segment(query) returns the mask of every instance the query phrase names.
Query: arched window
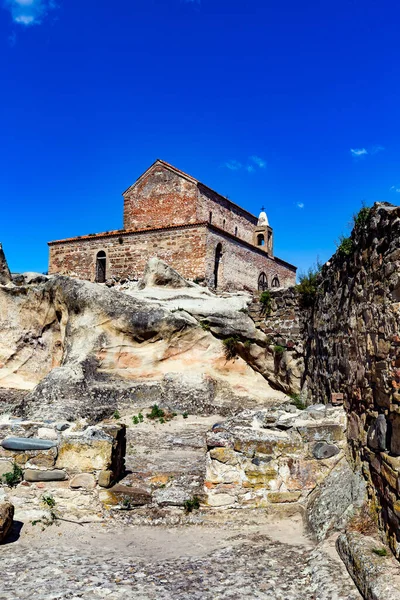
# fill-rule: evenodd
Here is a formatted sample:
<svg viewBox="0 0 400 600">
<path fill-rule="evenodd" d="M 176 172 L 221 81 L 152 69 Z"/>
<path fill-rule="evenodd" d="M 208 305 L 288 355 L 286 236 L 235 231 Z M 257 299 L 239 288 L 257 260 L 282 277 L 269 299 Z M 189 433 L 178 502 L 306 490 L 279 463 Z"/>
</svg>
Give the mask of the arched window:
<svg viewBox="0 0 400 600">
<path fill-rule="evenodd" d="M 100 283 L 104 283 L 106 280 L 106 254 L 104 251 L 100 251 L 97 253 L 96 262 L 96 282 Z"/>
<path fill-rule="evenodd" d="M 238 228 L 236 225 L 235 230 L 235 236 L 239 235 L 238 234 Z"/>
<path fill-rule="evenodd" d="M 261 272 L 258 279 L 258 290 L 261 291 L 266 291 L 268 288 L 267 276 L 266 275 L 264 272 Z"/>
<path fill-rule="evenodd" d="M 224 218 L 223 221 L 223 229 L 225 229 L 226 220 Z"/>
<path fill-rule="evenodd" d="M 209 213 L 209 223 L 212 223 L 212 215 L 213 217 L 211 210 Z"/>
<path fill-rule="evenodd" d="M 218 283 L 219 269 L 222 256 L 222 244 L 218 242 L 217 248 L 216 246 L 215 256 L 214 277 L 214 288 L 217 289 L 218 285 Z"/>
<path fill-rule="evenodd" d="M 276 288 L 280 287 L 280 284 L 278 276 L 277 275 L 272 279 L 271 286 L 272 288 Z"/>
<path fill-rule="evenodd" d="M 257 245 L 260 246 L 264 246 L 265 242 L 265 239 L 263 234 L 258 234 L 257 237 Z"/>
</svg>

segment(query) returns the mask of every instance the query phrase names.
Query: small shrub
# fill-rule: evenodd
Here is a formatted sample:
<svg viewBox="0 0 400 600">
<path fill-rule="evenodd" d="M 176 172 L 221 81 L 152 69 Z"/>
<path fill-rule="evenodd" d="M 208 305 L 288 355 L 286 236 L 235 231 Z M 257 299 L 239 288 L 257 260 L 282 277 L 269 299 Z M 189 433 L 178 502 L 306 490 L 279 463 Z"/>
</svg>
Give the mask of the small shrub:
<svg viewBox="0 0 400 600">
<path fill-rule="evenodd" d="M 200 499 L 196 496 L 194 496 L 191 500 L 187 500 L 185 501 L 184 506 L 186 513 L 189 513 L 200 508 Z"/>
<path fill-rule="evenodd" d="M 146 415 L 148 419 L 153 420 L 159 419 L 164 417 L 166 415 L 165 414 L 164 410 L 160 409 L 157 404 L 156 404 L 151 407 L 151 411 L 150 413 Z"/>
<path fill-rule="evenodd" d="M 203 321 L 200 324 L 201 328 L 206 331 L 209 331 L 210 329 L 210 325 L 207 323 Z"/>
<path fill-rule="evenodd" d="M 41 519 L 35 520 L 30 524 L 34 525 L 41 524 L 42 526 L 42 531 L 44 531 L 46 527 L 52 526 L 55 522 L 58 526 L 60 522 L 57 522 L 58 517 L 55 510 L 56 502 L 54 498 L 51 494 L 44 494 L 41 499 L 42 504 L 44 507 L 49 509 L 49 516 L 44 517 Z"/>
<path fill-rule="evenodd" d="M 318 261 L 315 267 L 310 267 L 306 273 L 300 274 L 299 279 L 299 284 L 296 285 L 296 289 L 299 295 L 299 303 L 302 308 L 308 308 L 313 306 L 317 294 L 318 284 L 318 278 L 321 271 L 322 266 Z"/>
<path fill-rule="evenodd" d="M 250 339 L 249 341 L 248 339 L 244 342 L 244 346 L 247 350 L 248 349 L 250 348 L 252 343 Z"/>
<path fill-rule="evenodd" d="M 263 312 L 267 315 L 271 314 L 272 306 L 272 299 L 271 294 L 269 290 L 266 290 L 261 293 L 260 298 L 260 303 L 262 304 L 263 308 Z"/>
<path fill-rule="evenodd" d="M 165 420 L 162 416 L 159 420 L 160 423 L 163 424 L 165 423 Z"/>
<path fill-rule="evenodd" d="M 276 355 L 280 355 L 284 353 L 286 349 L 286 348 L 280 345 L 275 345 L 273 350 Z"/>
<path fill-rule="evenodd" d="M 386 548 L 373 548 L 372 551 L 375 554 L 381 557 L 386 557 L 388 554 Z"/>
<path fill-rule="evenodd" d="M 291 396 L 290 394 L 291 400 L 291 404 L 292 404 L 297 407 L 296 408 L 300 410 L 304 410 L 306 409 L 306 405 L 299 394 L 292 394 Z"/>
<path fill-rule="evenodd" d="M 13 471 L 8 473 L 5 473 L 2 477 L 3 481 L 7 486 L 11 487 L 15 487 L 22 479 L 23 474 L 22 470 L 18 465 L 14 464 L 13 467 Z"/>
<path fill-rule="evenodd" d="M 186 412 L 185 411 L 182 415 L 184 419 L 187 419 L 188 417 L 188 413 Z"/>
<path fill-rule="evenodd" d="M 56 505 L 56 502 L 54 498 L 51 494 L 44 494 L 42 497 L 42 503 L 46 506 L 51 509 L 54 509 Z"/>
<path fill-rule="evenodd" d="M 133 424 L 137 425 L 140 422 L 138 416 L 133 416 L 132 418 Z"/>
<path fill-rule="evenodd" d="M 238 339 L 236 336 L 232 336 L 225 339 L 223 341 L 225 355 L 227 360 L 231 360 L 237 356 L 237 347 Z"/>
<path fill-rule="evenodd" d="M 361 208 L 357 214 L 353 215 L 353 224 L 355 228 L 360 229 L 365 229 L 368 225 L 371 214 L 371 208 L 367 206 L 363 203 Z"/>
<path fill-rule="evenodd" d="M 113 418 L 117 420 L 121 418 L 121 416 L 118 410 L 115 410 L 113 414 Z"/>
<path fill-rule="evenodd" d="M 118 504 L 121 510 L 129 510 L 132 508 L 130 496 L 124 496 Z"/>
<path fill-rule="evenodd" d="M 143 414 L 141 413 L 139 413 L 138 416 L 139 421 L 142 423 L 144 419 Z"/>
<path fill-rule="evenodd" d="M 354 249 L 354 245 L 352 240 L 350 237 L 346 237 L 342 235 L 339 239 L 339 242 L 337 246 L 337 250 L 340 255 L 344 256 L 348 256 L 352 254 Z"/>
</svg>

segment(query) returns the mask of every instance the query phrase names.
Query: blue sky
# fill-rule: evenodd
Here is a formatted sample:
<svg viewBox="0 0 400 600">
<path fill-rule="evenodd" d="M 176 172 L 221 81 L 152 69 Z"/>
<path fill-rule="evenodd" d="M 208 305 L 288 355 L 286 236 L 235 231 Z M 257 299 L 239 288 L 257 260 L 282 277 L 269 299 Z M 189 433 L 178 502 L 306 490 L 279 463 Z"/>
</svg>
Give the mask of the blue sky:
<svg viewBox="0 0 400 600">
<path fill-rule="evenodd" d="M 122 192 L 157 158 L 165 159 L 256 214 L 264 204 L 275 233 L 275 253 L 304 270 L 318 258 L 326 261 L 334 251 L 336 241 L 363 202 L 386 201 L 400 203 L 400 141 L 399 128 L 400 72 L 399 4 L 393 0 L 347 0 L 327 1 L 211 0 L 0 0 L 0 123 L 0 197 L 1 207 L 0 234 L 12 271 L 47 271 L 48 240 L 122 227 Z"/>
</svg>

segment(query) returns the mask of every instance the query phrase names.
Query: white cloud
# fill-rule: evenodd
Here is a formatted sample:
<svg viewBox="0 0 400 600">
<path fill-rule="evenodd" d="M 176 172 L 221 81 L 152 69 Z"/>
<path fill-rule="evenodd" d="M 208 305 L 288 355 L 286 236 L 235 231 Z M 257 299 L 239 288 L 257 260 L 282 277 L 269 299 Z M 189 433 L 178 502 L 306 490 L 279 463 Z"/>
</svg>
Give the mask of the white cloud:
<svg viewBox="0 0 400 600">
<path fill-rule="evenodd" d="M 225 162 L 224 166 L 231 170 L 235 170 L 234 171 L 238 170 L 242 168 L 242 164 L 239 162 L 235 160 L 231 160 L 226 162 Z"/>
<path fill-rule="evenodd" d="M 256 170 L 256 168 L 263 169 L 265 168 L 267 164 L 265 160 L 257 156 L 254 155 L 249 157 L 245 164 L 233 159 L 226 162 L 224 164 L 225 167 L 233 171 L 235 171 L 243 169 L 249 173 L 254 173 Z"/>
<path fill-rule="evenodd" d="M 266 166 L 266 161 L 263 159 L 255 155 L 252 155 L 249 160 L 251 160 L 254 164 L 260 168 L 265 168 Z"/>
<path fill-rule="evenodd" d="M 303 204 L 305 203 L 299 202 L 295 205 L 300 209 L 303 209 L 305 205 Z"/>
<path fill-rule="evenodd" d="M 362 149 L 350 149 L 350 153 L 351 153 L 353 157 L 359 157 L 364 156 L 368 154 L 368 151 L 364 148 L 360 148 Z"/>
<path fill-rule="evenodd" d="M 370 154 L 372 154 L 372 155 L 382 151 L 386 149 L 383 146 L 379 145 L 376 146 L 373 146 L 370 150 Z"/>
<path fill-rule="evenodd" d="M 29 26 L 41 23 L 43 19 L 48 13 L 52 9 L 56 8 L 56 4 L 54 0 L 3 0 L 4 6 L 11 14 L 13 21 L 18 24 L 25 26 Z"/>
<path fill-rule="evenodd" d="M 376 145 L 368 148 L 364 148 L 366 147 L 355 149 L 351 148 L 350 151 L 351 155 L 355 158 L 363 158 L 368 155 L 374 155 L 386 149 L 382 146 L 380 145 Z"/>
<path fill-rule="evenodd" d="M 390 191 L 397 192 L 395 193 L 400 193 L 400 188 L 397 187 L 393 185 L 390 187 Z"/>
</svg>

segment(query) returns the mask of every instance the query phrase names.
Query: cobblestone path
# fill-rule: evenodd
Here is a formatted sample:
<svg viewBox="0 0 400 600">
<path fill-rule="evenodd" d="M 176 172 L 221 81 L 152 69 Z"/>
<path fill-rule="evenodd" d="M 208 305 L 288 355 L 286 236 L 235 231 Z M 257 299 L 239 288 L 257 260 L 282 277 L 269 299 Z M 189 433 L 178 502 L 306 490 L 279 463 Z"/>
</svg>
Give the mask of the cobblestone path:
<svg viewBox="0 0 400 600">
<path fill-rule="evenodd" d="M 1 581 L 0 600 L 40 600 L 83 599 L 92 600 L 105 598 L 119 600 L 232 600 L 255 599 L 282 600 L 361 600 L 360 596 L 341 562 L 322 547 L 284 543 L 256 533 L 233 533 L 220 542 L 221 547 L 207 551 L 208 539 L 200 540 L 189 557 L 185 555 L 192 534 L 194 544 L 200 528 L 185 529 L 185 541 L 181 541 L 179 530 L 170 530 L 168 540 L 162 539 L 152 555 L 152 548 L 146 550 L 142 527 L 137 533 L 134 527 L 123 538 L 119 551 L 96 539 L 86 532 L 82 536 L 79 529 L 66 538 L 55 531 L 52 539 L 36 536 L 5 545 L 0 548 Z M 208 535 L 218 538 L 219 532 L 208 531 Z M 168 557 L 163 559 L 163 543 Z"/>
</svg>

